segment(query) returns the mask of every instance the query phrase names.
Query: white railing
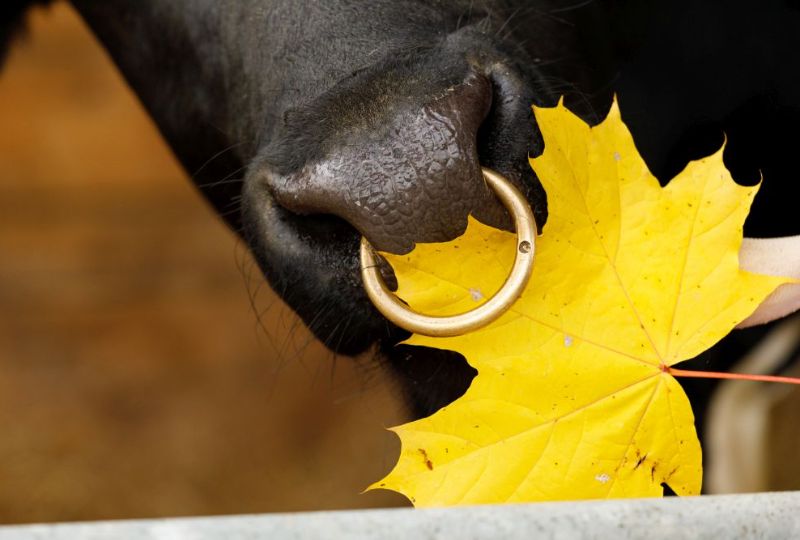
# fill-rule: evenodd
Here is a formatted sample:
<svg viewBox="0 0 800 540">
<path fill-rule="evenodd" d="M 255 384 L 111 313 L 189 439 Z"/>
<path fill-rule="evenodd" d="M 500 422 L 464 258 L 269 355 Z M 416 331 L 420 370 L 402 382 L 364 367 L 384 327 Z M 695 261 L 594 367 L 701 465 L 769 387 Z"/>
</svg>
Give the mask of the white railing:
<svg viewBox="0 0 800 540">
<path fill-rule="evenodd" d="M 764 494 L 633 500 L 551 503 L 419 510 L 397 509 L 233 516 L 0 527 L 0 540 L 96 540 L 119 539 L 142 540 L 211 540 L 280 539 L 301 540 L 318 538 L 375 540 L 410 539 L 418 540 L 439 539 L 558 539 L 562 538 L 676 540 L 685 538 L 723 540 L 744 538 L 800 539 L 800 491 Z"/>
</svg>

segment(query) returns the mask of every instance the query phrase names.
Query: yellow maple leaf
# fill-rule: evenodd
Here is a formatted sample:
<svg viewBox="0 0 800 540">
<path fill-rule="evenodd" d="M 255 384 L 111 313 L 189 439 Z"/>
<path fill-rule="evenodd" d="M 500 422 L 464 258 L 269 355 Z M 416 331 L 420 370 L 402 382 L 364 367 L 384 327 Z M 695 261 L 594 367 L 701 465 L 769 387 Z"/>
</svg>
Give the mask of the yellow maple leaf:
<svg viewBox="0 0 800 540">
<path fill-rule="evenodd" d="M 479 371 L 465 395 L 430 417 L 393 428 L 403 443 L 398 463 L 386 478 L 370 487 L 400 491 L 418 506 L 663 495 L 662 482 L 682 496 L 700 493 L 702 475 L 701 453 L 690 403 L 668 367 L 697 355 L 726 335 L 786 279 L 747 273 L 739 268 L 738 254 L 742 239 L 742 226 L 758 188 L 736 185 L 722 163 L 722 151 L 692 163 L 663 189 L 639 156 L 615 102 L 605 122 L 592 129 L 562 106 L 534 111 L 546 144 L 543 156 L 530 160 L 547 193 L 549 218 L 537 243 L 534 271 L 528 287 L 509 312 L 489 326 L 467 335 L 449 338 L 410 337 L 408 344 L 455 350 Z M 448 316 L 474 307 L 499 288 L 512 265 L 516 243 L 515 235 L 486 227 L 471 218 L 465 235 L 447 244 L 420 244 L 407 256 L 384 254 L 398 275 L 399 294 L 415 311 Z"/>
</svg>

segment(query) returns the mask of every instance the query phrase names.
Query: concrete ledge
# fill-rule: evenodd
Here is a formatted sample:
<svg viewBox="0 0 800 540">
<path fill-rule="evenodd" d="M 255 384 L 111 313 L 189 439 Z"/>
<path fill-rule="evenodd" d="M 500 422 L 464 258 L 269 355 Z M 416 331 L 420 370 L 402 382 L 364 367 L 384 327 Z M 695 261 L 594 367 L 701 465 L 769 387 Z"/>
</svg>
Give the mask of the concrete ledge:
<svg viewBox="0 0 800 540">
<path fill-rule="evenodd" d="M 681 538 L 723 539 L 734 538 L 770 538 L 779 539 L 800 538 L 800 491 L 766 494 L 637 500 L 551 503 L 421 510 L 397 509 L 192 518 L 0 527 L 0 540 L 103 540 L 120 538 L 136 540 L 177 539 L 206 540 L 222 538 L 229 540 L 265 538 L 274 539 L 349 538 L 356 539 L 456 539 L 464 540 L 490 538 L 517 539 L 559 539 L 563 538 L 675 540 Z"/>
</svg>

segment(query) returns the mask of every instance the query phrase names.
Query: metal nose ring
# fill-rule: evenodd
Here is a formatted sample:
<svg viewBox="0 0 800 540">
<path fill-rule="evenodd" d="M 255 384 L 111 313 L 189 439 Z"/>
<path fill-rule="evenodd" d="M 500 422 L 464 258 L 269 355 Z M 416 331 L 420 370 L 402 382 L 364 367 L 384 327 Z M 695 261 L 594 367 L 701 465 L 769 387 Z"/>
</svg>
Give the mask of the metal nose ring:
<svg viewBox="0 0 800 540">
<path fill-rule="evenodd" d="M 531 275 L 534 261 L 536 226 L 532 212 L 526 199 L 506 178 L 487 168 L 482 168 L 484 178 L 514 219 L 517 237 L 515 260 L 510 273 L 500 290 L 485 303 L 465 313 L 444 317 L 424 315 L 411 309 L 389 290 L 381 277 L 373 249 L 366 239 L 362 237 L 360 251 L 361 274 L 367 295 L 379 311 L 390 321 L 399 327 L 414 333 L 434 337 L 445 337 L 461 335 L 488 325 L 506 312 L 522 293 Z"/>
</svg>

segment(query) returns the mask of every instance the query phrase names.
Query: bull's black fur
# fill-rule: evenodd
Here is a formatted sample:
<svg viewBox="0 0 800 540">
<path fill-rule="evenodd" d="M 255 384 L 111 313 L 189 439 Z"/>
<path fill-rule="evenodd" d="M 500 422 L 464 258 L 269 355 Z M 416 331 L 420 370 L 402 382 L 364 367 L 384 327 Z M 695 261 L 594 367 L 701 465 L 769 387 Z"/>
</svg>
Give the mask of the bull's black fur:
<svg viewBox="0 0 800 540">
<path fill-rule="evenodd" d="M 470 210 L 496 221 L 489 199 L 475 194 L 477 161 L 506 173 L 527 191 L 542 221 L 547 217 L 542 192 L 526 164 L 526 154 L 542 150 L 528 108 L 529 102 L 547 104 L 566 93 L 568 105 L 590 121 L 602 119 L 615 91 L 638 146 L 652 170 L 664 183 L 690 160 L 713 152 L 728 134 L 725 158 L 737 181 L 754 183 L 762 170 L 765 180 L 745 232 L 757 236 L 798 234 L 795 161 L 800 117 L 800 8 L 791 0 L 593 0 L 461 0 L 425 2 L 408 0 L 334 0 L 310 3 L 284 0 L 73 0 L 74 5 L 104 44 L 203 193 L 233 228 L 245 235 L 269 281 L 320 337 L 339 352 L 354 353 L 376 343 L 407 389 L 415 416 L 429 413 L 464 391 L 473 373 L 457 355 L 394 346 L 404 334 L 380 319 L 361 291 L 356 253 L 358 235 L 349 222 L 386 246 L 403 250 L 421 238 L 453 236 Z M 392 229 L 385 221 L 371 222 L 350 205 L 350 192 L 376 188 L 383 198 L 396 178 L 407 178 L 401 195 L 411 197 L 410 209 L 441 220 L 413 219 Z M 424 137 L 439 137 L 451 125 L 467 126 L 414 163 L 402 158 L 410 139 L 398 131 L 426 107 L 435 113 L 419 125 Z M 439 161 L 456 169 L 440 177 L 454 195 L 448 202 L 415 190 L 417 181 L 431 179 L 412 175 L 417 165 Z M 736 333 L 697 362 L 722 369 L 761 333 L 759 329 Z M 4 52 L 26 9 L 47 0 L 6 0 L 0 4 L 0 55 Z M 700 417 L 708 386 L 691 390 Z M 334 158 L 349 153 L 360 158 L 336 165 Z"/>
</svg>

